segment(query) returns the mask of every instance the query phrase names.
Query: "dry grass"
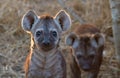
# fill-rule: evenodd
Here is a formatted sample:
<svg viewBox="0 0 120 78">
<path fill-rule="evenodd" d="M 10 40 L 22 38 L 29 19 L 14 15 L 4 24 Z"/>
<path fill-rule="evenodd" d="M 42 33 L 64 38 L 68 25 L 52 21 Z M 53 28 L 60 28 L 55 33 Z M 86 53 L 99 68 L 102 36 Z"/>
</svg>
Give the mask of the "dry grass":
<svg viewBox="0 0 120 78">
<path fill-rule="evenodd" d="M 1 59 L 0 62 L 0 78 L 24 78 L 23 64 L 27 55 L 29 51 L 30 41 L 30 36 L 27 34 L 22 30 L 20 22 L 23 15 L 25 13 L 30 9 L 34 9 L 37 13 L 41 15 L 45 13 L 48 13 L 54 16 L 61 8 L 59 4 L 58 4 L 56 0 L 0 0 L 0 60 L 1 58 L 5 60 L 7 59 L 7 61 L 1 62 Z M 86 2 L 85 3 L 78 0 L 74 0 L 72 3 L 71 0 L 69 0 L 65 2 L 69 7 L 73 7 L 76 13 L 80 16 L 84 18 L 88 23 L 92 23 L 98 26 L 105 35 L 106 33 L 106 37 L 109 36 L 106 32 L 109 31 L 107 27 L 111 27 L 111 18 L 109 5 L 108 0 L 86 0 Z M 100 72 L 98 78 L 119 78 L 120 72 L 120 68 L 118 68 L 118 65 L 115 54 L 113 43 L 109 41 L 106 39 L 106 42 L 105 48 L 103 61 Z M 78 22 L 73 20 L 73 22 L 72 29 L 80 23 Z M 61 47 L 64 47 L 64 40 L 62 40 L 61 43 Z M 83 73 L 83 78 L 85 78 L 85 76 Z M 110 33 L 112 34 L 111 30 Z"/>
</svg>

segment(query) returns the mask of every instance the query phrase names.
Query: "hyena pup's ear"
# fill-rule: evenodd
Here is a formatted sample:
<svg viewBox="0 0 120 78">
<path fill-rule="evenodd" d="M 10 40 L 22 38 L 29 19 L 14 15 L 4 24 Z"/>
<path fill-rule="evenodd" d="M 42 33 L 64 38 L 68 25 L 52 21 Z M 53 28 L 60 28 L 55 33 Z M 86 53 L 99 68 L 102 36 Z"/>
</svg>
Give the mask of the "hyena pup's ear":
<svg viewBox="0 0 120 78">
<path fill-rule="evenodd" d="M 103 34 L 99 33 L 96 33 L 95 36 L 94 34 L 91 42 L 93 46 L 97 48 L 104 45 L 105 41 Z"/>
<path fill-rule="evenodd" d="M 74 48 L 78 46 L 78 39 L 75 33 L 73 33 L 73 32 L 69 34 L 65 39 L 65 41 L 66 45 L 71 46 Z"/>
<path fill-rule="evenodd" d="M 68 16 L 68 12 L 67 14 L 64 10 L 61 10 L 61 11 L 57 13 L 55 17 L 54 17 L 56 22 L 59 24 L 59 28 L 63 30 L 61 31 L 65 31 L 68 30 L 71 26 L 71 19 L 69 15 Z"/>
<path fill-rule="evenodd" d="M 29 10 L 31 11 L 29 11 L 23 16 L 21 24 L 22 24 L 22 27 L 25 31 L 30 32 L 32 27 L 33 27 L 34 23 L 38 20 L 38 16 L 34 13 L 36 12 Z"/>
</svg>

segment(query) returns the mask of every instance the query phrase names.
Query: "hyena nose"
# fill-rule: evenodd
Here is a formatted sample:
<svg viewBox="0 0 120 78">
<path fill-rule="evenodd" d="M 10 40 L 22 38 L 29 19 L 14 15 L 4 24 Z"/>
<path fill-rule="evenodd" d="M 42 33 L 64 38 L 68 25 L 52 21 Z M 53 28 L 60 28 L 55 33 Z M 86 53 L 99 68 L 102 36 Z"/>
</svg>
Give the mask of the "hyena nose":
<svg viewBox="0 0 120 78">
<path fill-rule="evenodd" d="M 43 45 L 45 46 L 49 46 L 50 44 L 50 42 L 48 41 L 43 41 Z"/>
<path fill-rule="evenodd" d="M 90 66 L 86 65 L 84 65 L 83 68 L 84 71 L 89 71 L 90 70 Z"/>
</svg>

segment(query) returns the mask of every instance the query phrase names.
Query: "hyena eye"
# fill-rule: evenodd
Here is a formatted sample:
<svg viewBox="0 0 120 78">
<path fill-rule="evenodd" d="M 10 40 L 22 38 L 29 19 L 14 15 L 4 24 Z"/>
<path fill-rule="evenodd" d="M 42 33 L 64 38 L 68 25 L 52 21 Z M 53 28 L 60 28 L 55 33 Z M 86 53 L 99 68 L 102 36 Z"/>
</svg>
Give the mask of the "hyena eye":
<svg viewBox="0 0 120 78">
<path fill-rule="evenodd" d="M 52 35 L 55 37 L 57 37 L 57 32 L 56 31 L 52 31 Z"/>
<path fill-rule="evenodd" d="M 94 58 L 94 55 L 89 55 L 89 58 Z"/>
<path fill-rule="evenodd" d="M 77 55 L 77 57 L 79 60 L 82 56 L 83 55 Z"/>
<path fill-rule="evenodd" d="M 37 31 L 36 33 L 36 37 L 39 37 L 42 33 L 42 31 Z"/>
</svg>

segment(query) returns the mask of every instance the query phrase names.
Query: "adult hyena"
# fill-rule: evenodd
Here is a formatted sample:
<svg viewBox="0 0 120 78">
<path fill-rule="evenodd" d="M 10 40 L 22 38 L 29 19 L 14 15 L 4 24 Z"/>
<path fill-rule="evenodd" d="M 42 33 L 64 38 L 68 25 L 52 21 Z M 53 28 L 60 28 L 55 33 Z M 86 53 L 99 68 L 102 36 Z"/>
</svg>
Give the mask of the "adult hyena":
<svg viewBox="0 0 120 78">
<path fill-rule="evenodd" d="M 71 25 L 71 21 L 70 17 L 66 12 L 62 10 L 63 11 L 58 12 L 55 17 L 54 17 L 47 15 L 37 16 L 35 12 L 33 11 L 29 11 L 23 16 L 22 21 L 22 27 L 23 29 L 31 34 L 31 50 L 26 60 L 25 66 L 25 70 L 26 78 L 66 78 L 66 63 L 64 58 L 62 54 L 60 49 L 58 49 L 59 41 L 63 32 L 69 29 Z"/>
<path fill-rule="evenodd" d="M 84 70 L 85 71 L 89 72 L 88 78 L 97 78 L 98 72 L 99 74 L 99 70 L 102 60 L 102 55 L 104 47 L 104 38 L 102 34 L 101 35 L 99 28 L 98 30 L 95 26 L 88 24 L 84 24 L 80 26 L 77 26 L 73 31 L 73 32 L 69 34 L 66 38 L 66 44 L 70 46 L 71 46 L 73 54 L 75 60 L 79 66 L 79 68 Z M 71 69 L 73 70 L 77 67 L 74 64 L 74 61 L 73 63 L 72 65 L 71 63 Z M 74 73 L 73 73 L 74 75 L 76 74 Z M 79 74 L 80 76 L 80 73 Z"/>
</svg>

